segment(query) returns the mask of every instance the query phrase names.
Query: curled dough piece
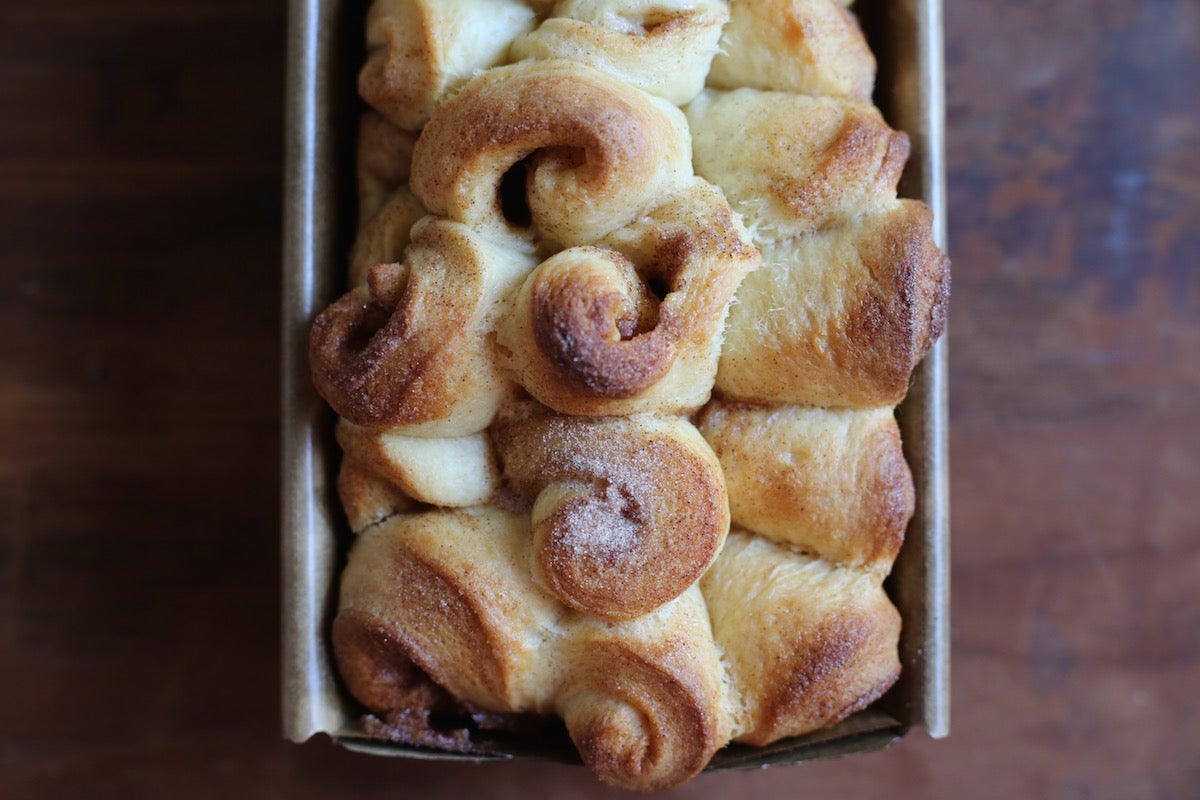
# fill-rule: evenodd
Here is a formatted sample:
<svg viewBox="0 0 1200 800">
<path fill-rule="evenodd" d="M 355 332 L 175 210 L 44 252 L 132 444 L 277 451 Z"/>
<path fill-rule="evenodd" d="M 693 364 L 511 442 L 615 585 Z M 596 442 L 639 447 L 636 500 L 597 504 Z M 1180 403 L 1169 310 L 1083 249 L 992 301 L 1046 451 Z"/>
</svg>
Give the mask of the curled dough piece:
<svg viewBox="0 0 1200 800">
<path fill-rule="evenodd" d="M 501 358 L 524 388 L 540 402 L 562 413 L 585 415 L 622 415 L 645 412 L 685 413 L 707 402 L 716 371 L 723 326 L 732 296 L 746 274 L 758 264 L 759 256 L 718 190 L 697 179 L 686 190 L 646 216 L 600 240 L 605 247 L 574 247 L 552 256 L 529 275 L 498 329 Z M 651 289 L 652 285 L 665 292 L 661 301 Z"/>
<path fill-rule="evenodd" d="M 729 316 L 715 388 L 727 398 L 763 403 L 781 403 L 857 408 L 895 406 L 905 397 L 913 368 L 928 351 L 944 327 L 949 288 L 949 262 L 932 241 L 932 212 L 918 201 L 901 200 L 835 229 L 762 247 L 763 265 L 743 282 Z"/>
<path fill-rule="evenodd" d="M 709 85 L 721 88 L 753 87 L 809 95 L 828 95 L 869 101 L 873 90 L 876 63 L 854 15 L 837 0 L 731 0 L 730 9 L 731 19 L 721 40 L 721 51 L 714 60 L 708 79 Z"/>
<path fill-rule="evenodd" d="M 798 554 L 764 539 L 735 530 L 701 584 L 712 621 L 713 634 L 725 660 L 735 714 L 733 740 L 757 746 L 831 725 L 872 703 L 894 683 L 899 674 L 898 647 L 900 616 L 880 586 L 881 578 L 857 570 L 830 567 L 827 563 Z"/>
<path fill-rule="evenodd" d="M 415 227 L 404 264 L 379 264 L 371 269 L 367 285 L 354 289 L 316 317 L 310 337 L 310 361 L 315 387 L 338 414 L 359 425 L 393 428 L 409 435 L 444 437 L 472 434 L 486 428 L 509 387 L 497 370 L 487 337 L 492 331 L 499 304 L 532 265 L 530 257 L 518 251 L 495 246 L 460 224 L 427 218 Z"/>
<path fill-rule="evenodd" d="M 562 60 L 526 62 L 490 70 L 472 81 L 442 107 L 425 128 L 416 144 L 411 188 L 432 213 L 482 229 L 508 234 L 519 233 L 520 225 L 507 222 L 500 189 L 507 172 L 525 159 L 525 197 L 532 226 L 554 247 L 588 244 L 635 219 L 692 176 L 690 138 L 686 120 L 677 108 L 590 67 Z"/>
<path fill-rule="evenodd" d="M 587 64 L 613 75 L 628 83 L 677 105 L 686 104 L 701 91 L 729 12 L 724 2 L 668 0 L 567 0 L 556 5 L 554 15 L 532 32 L 519 37 L 513 44 L 511 53 L 515 59 L 542 59 L 559 58 Z"/>
<path fill-rule="evenodd" d="M 535 21 L 533 11 L 525 4 L 516 0 L 490 0 L 485 4 L 467 0 L 374 0 L 368 12 L 366 24 L 367 59 L 358 79 L 359 91 L 364 100 L 399 127 L 415 131 L 427 122 L 440 102 L 453 90 L 477 71 L 503 63 L 512 39 L 531 29 Z"/>
<path fill-rule="evenodd" d="M 818 556 L 834 564 L 863 568 L 882 577 L 890 571 L 915 506 L 912 476 L 903 455 L 899 431 L 893 409 L 837 410 L 791 406 L 767 408 L 712 402 L 704 411 L 698 426 L 719 459 L 725 476 L 733 524 Z"/>
<path fill-rule="evenodd" d="M 744 89 L 731 92 L 704 91 L 688 108 L 694 139 L 696 173 L 721 187 L 735 209 L 742 214 L 756 242 L 796 236 L 845 223 L 868 210 L 894 200 L 896 187 L 910 150 L 908 136 L 889 127 L 877 109 L 869 105 L 828 98 L 816 98 Z"/>
<path fill-rule="evenodd" d="M 572 608 L 609 619 L 627 619 L 647 613 L 680 594 L 710 565 L 726 534 L 729 522 L 727 497 L 718 461 L 695 428 L 682 419 L 645 417 L 599 420 L 533 414 L 498 421 L 492 432 L 511 489 L 533 503 L 533 570 L 538 583 Z"/>
<path fill-rule="evenodd" d="M 677 599 L 636 620 L 612 623 L 570 612 L 535 586 L 528 571 L 529 527 L 526 517 L 486 508 L 459 511 L 436 511 L 394 518 L 363 532 L 355 543 L 342 576 L 338 611 L 331 630 L 337 667 L 350 693 L 413 742 L 447 746 L 429 726 L 428 712 L 450 703 L 443 690 L 472 711 L 560 714 L 586 762 L 608 783 L 629 788 L 667 788 L 692 777 L 729 738 L 732 723 L 717 650 L 699 587 L 695 585 Z"/>
<path fill-rule="evenodd" d="M 569 621 L 560 658 L 568 666 L 563 686 L 556 698 L 556 706 L 585 763 L 606 783 L 627 789 L 650 790 L 674 787 L 695 775 L 706 765 L 714 752 L 730 740 L 731 718 L 721 677 L 722 673 L 703 598 L 694 584 L 687 592 L 651 614 L 615 625 L 580 616 Z"/>
<path fill-rule="evenodd" d="M 499 472 L 485 435 L 481 433 L 449 438 L 411 437 L 356 425 L 344 419 L 337 426 L 336 435 L 346 459 L 389 483 L 417 502 L 446 507 L 467 507 L 488 502 L 499 483 Z"/>
<path fill-rule="evenodd" d="M 437 511 L 394 518 L 363 532 L 356 541 L 342 575 L 339 610 L 333 624 L 333 641 L 339 669 L 351 693 L 373 711 L 390 711 L 398 704 L 389 685 L 402 688 L 412 681 L 412 663 L 458 699 L 489 710 L 551 711 L 547 688 L 556 685 L 552 658 L 543 658 L 545 642 L 556 634 L 562 608 L 530 583 L 526 559 L 529 523 L 522 517 L 488 508 L 468 511 Z"/>
</svg>

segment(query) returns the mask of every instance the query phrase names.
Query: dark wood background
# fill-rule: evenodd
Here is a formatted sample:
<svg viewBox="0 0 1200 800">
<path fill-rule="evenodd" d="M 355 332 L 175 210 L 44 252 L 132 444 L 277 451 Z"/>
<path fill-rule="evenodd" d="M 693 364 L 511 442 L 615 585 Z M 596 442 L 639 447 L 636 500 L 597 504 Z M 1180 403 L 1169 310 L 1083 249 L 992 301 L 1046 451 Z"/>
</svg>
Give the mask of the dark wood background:
<svg viewBox="0 0 1200 800">
<path fill-rule="evenodd" d="M 467 768 L 355 756 L 319 740 L 300 747 L 280 741 L 278 690 L 278 348 L 284 14 L 282 1 L 6 0 L 0 6 L 0 746 L 0 797 L 300 797 L 529 798 L 604 795 L 580 769 L 539 763 Z M 1186 798 L 1200 793 L 1200 114 L 1200 5 L 1193 0 L 1061 0 L 1057 2 L 947 2 L 950 248 L 956 269 L 950 331 L 953 530 L 953 734 L 943 742 L 915 733 L 888 751 L 834 762 L 696 779 L 678 797 Z"/>
</svg>

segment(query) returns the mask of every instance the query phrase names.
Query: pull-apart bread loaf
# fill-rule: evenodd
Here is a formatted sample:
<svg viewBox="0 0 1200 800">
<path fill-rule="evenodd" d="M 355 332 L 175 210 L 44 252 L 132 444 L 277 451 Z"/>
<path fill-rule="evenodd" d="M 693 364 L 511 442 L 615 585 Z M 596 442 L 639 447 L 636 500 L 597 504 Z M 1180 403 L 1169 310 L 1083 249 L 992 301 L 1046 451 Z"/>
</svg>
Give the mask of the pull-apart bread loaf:
<svg viewBox="0 0 1200 800">
<path fill-rule="evenodd" d="M 899 615 L 882 589 L 913 511 L 913 487 L 894 416 L 913 369 L 942 331 L 949 265 L 932 241 L 930 211 L 895 192 L 910 146 L 870 104 L 875 66 L 853 14 L 836 0 L 543 0 L 375 0 L 368 13 L 358 161 L 359 232 L 349 259 L 349 291 L 315 319 L 309 348 L 314 385 L 338 415 L 339 495 L 355 538 L 341 582 L 332 646 L 346 688 L 365 708 L 363 732 L 407 744 L 473 752 L 498 736 L 546 730 L 545 720 L 560 719 L 584 761 L 604 782 L 636 790 L 672 787 L 694 776 L 730 741 L 759 746 L 834 724 L 880 697 L 898 677 Z"/>
</svg>

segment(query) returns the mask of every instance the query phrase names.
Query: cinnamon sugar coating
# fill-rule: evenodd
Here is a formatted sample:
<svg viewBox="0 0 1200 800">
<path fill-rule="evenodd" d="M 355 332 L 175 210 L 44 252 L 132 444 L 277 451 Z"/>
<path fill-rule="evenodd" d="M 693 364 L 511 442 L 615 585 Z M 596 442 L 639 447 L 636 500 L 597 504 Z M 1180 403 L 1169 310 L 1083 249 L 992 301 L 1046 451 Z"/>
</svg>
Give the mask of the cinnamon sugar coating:
<svg viewBox="0 0 1200 800">
<path fill-rule="evenodd" d="M 590 244 L 649 211 L 692 177 L 690 138 L 686 121 L 676 106 L 632 88 L 599 70 L 569 61 L 551 60 L 524 62 L 487 71 L 448 101 L 423 131 L 415 147 L 411 188 L 431 213 L 500 235 L 521 233 L 505 218 L 498 189 L 506 172 L 526 158 L 525 200 L 534 233 L 556 248 Z"/>
<path fill-rule="evenodd" d="M 687 413 L 707 402 L 715 377 L 726 315 L 737 286 L 759 264 L 759 255 L 721 194 L 706 182 L 695 180 L 651 212 L 601 239 L 598 247 L 569 247 L 542 263 L 524 282 L 498 332 L 502 359 L 528 393 L 555 410 L 570 414 L 606 415 L 648 412 Z"/>
<path fill-rule="evenodd" d="M 339 414 L 360 425 L 399 427 L 414 435 L 447 436 L 472 434 L 486 428 L 507 391 L 508 382 L 496 367 L 488 339 L 501 301 L 528 267 L 529 256 L 517 250 L 491 247 L 489 242 L 467 226 L 427 217 L 415 229 L 403 263 L 375 265 L 366 284 L 353 290 L 316 317 L 310 338 L 310 362 L 316 388 Z"/>
<path fill-rule="evenodd" d="M 536 412 L 498 422 L 493 435 L 504 460 L 503 472 L 511 488 L 532 503 L 534 578 L 567 606 L 608 620 L 640 617 L 676 597 L 694 583 L 713 561 L 729 527 L 729 510 L 721 468 L 707 443 L 689 423 L 674 417 L 583 419 Z"/>
<path fill-rule="evenodd" d="M 585 764 L 606 784 L 637 790 L 674 788 L 699 772 L 729 742 L 764 745 L 834 724 L 877 700 L 897 680 L 900 619 L 883 587 L 914 510 L 913 487 L 894 416 L 914 368 L 944 329 L 949 263 L 934 243 L 932 218 L 925 205 L 895 197 L 910 145 L 869 103 L 876 67 L 852 13 L 838 0 L 535 0 L 375 0 L 368 16 L 359 147 L 359 231 L 349 259 L 349 291 L 315 319 L 309 347 L 314 384 L 340 417 L 338 492 L 355 538 L 341 581 L 332 644 L 344 686 L 367 710 L 362 732 L 396 742 L 474 753 L 476 728 L 529 731 L 528 719 L 560 717 Z M 432 722 L 440 714 L 472 721 L 450 732 Z"/>
<path fill-rule="evenodd" d="M 697 773 L 729 736 L 730 719 L 723 709 L 719 659 L 698 586 L 647 614 L 625 622 L 603 622 L 564 608 L 534 584 L 527 565 L 531 555 L 528 518 L 492 509 L 437 511 L 395 518 L 361 533 L 342 577 L 338 615 L 334 622 L 335 652 L 343 679 L 353 696 L 382 715 L 393 715 L 415 701 L 427 707 L 438 700 L 421 678 L 426 675 L 470 708 L 499 712 L 521 711 L 561 715 L 585 762 L 608 782 L 627 788 L 652 789 L 676 785 Z"/>
</svg>

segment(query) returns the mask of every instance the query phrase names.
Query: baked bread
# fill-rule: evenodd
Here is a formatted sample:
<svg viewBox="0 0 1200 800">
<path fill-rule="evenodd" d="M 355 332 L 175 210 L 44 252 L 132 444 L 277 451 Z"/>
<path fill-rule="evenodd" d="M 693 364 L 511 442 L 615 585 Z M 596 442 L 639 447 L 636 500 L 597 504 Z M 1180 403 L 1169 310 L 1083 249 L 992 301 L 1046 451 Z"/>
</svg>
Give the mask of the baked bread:
<svg viewBox="0 0 1200 800">
<path fill-rule="evenodd" d="M 651 415 L 617 418 L 576 417 L 543 412 L 532 407 L 514 410 L 494 426 L 493 440 L 504 462 L 503 471 L 509 489 L 530 504 L 533 542 L 532 572 L 537 583 L 568 607 L 605 619 L 631 619 L 652 611 L 690 588 L 712 563 L 728 532 L 730 517 L 721 465 L 698 430 L 680 417 Z"/>
<path fill-rule="evenodd" d="M 894 415 L 913 369 L 943 330 L 949 264 L 933 242 L 929 209 L 895 195 L 909 144 L 870 104 L 875 64 L 852 13 L 838 0 L 496 0 L 374 0 L 368 15 L 358 161 L 360 225 L 348 265 L 348 292 L 314 320 L 309 348 L 314 384 L 339 417 L 336 434 L 343 456 L 336 488 L 353 535 L 332 630 L 333 652 L 346 689 L 364 708 L 363 733 L 412 745 L 473 752 L 488 730 L 540 735 L 538 720 L 559 718 L 585 763 L 606 783 L 629 789 L 670 788 L 694 776 L 730 741 L 759 746 L 831 725 L 877 700 L 898 678 L 900 618 L 883 588 L 915 504 Z"/>
<path fill-rule="evenodd" d="M 427 694 L 425 675 L 456 698 L 467 712 L 499 709 L 560 715 L 586 762 L 607 782 L 628 788 L 665 788 L 700 770 L 730 734 L 719 655 L 700 588 L 694 583 L 682 595 L 635 619 L 612 623 L 566 608 L 536 586 L 528 567 L 532 554 L 529 516 L 486 507 L 467 510 L 440 510 L 397 516 L 360 533 L 343 576 L 332 638 L 339 668 L 351 692 L 379 715 L 403 717 L 413 696 Z"/>
</svg>

